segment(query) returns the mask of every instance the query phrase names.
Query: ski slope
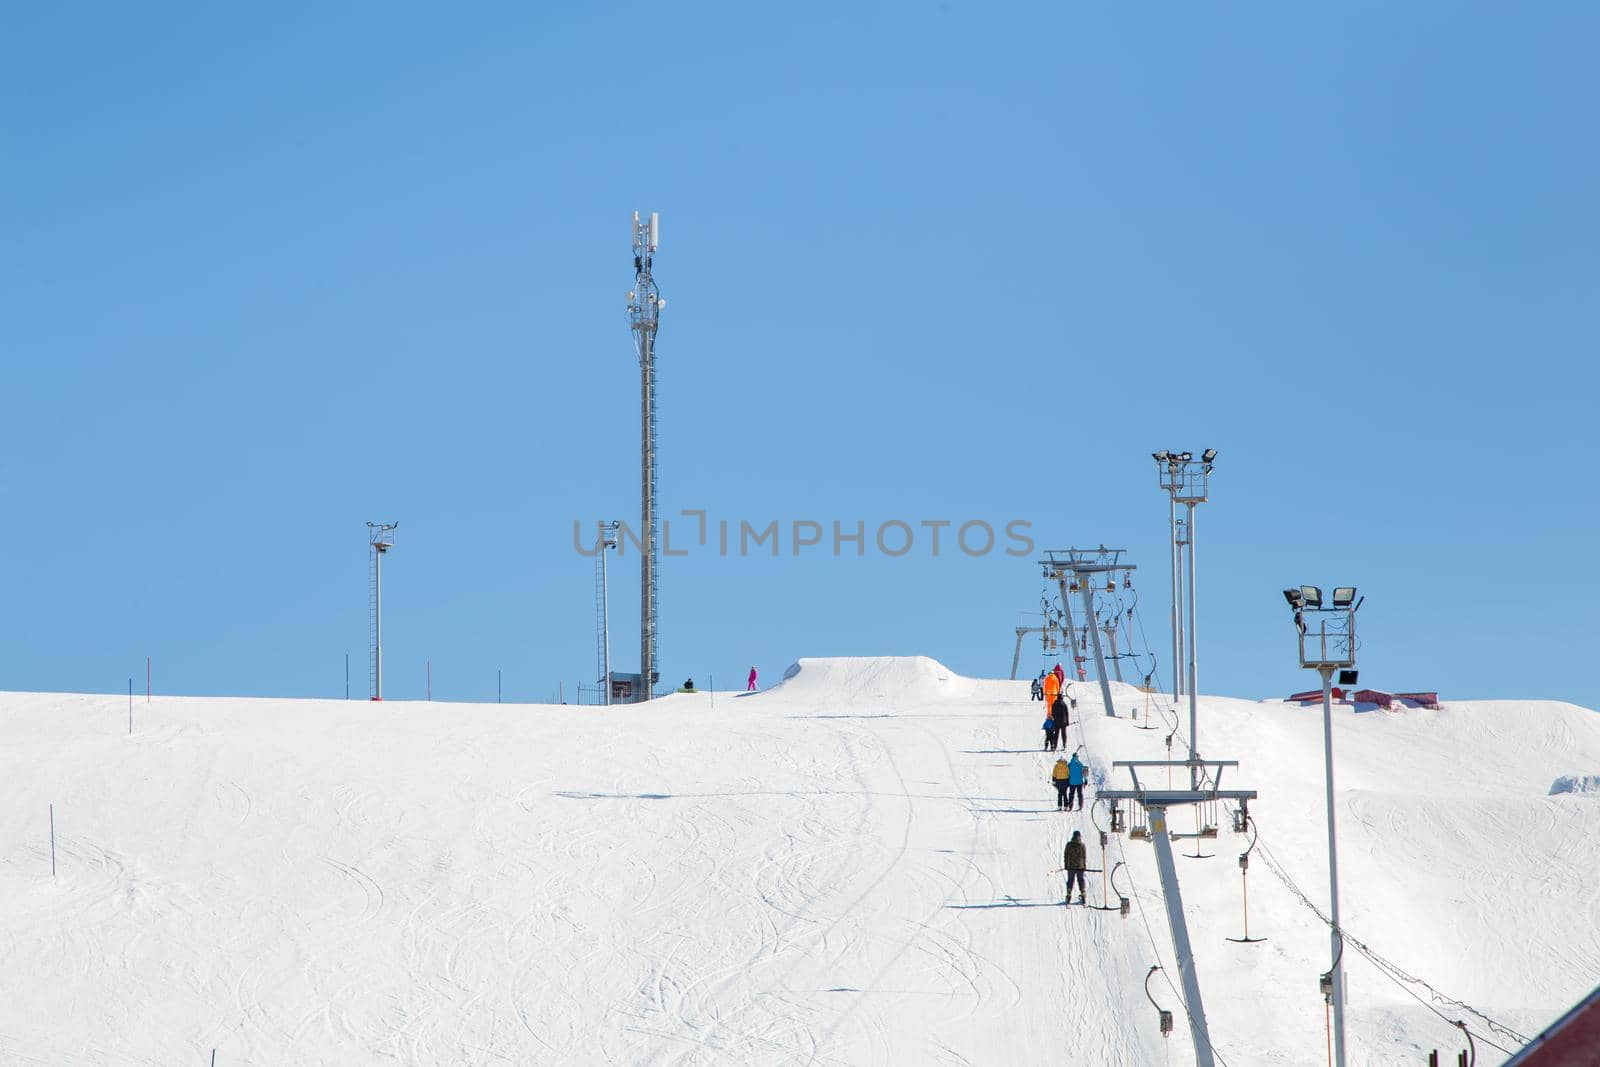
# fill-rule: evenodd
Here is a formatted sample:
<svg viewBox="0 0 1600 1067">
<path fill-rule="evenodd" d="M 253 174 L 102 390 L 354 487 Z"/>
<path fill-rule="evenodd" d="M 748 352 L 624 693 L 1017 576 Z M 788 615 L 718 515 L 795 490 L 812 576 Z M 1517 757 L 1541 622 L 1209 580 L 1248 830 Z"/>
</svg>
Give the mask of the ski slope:
<svg viewBox="0 0 1600 1067">
<path fill-rule="evenodd" d="M 1132 915 L 1061 906 L 1061 844 L 1080 828 L 1101 866 L 1092 813 L 1057 813 L 1028 683 L 963 679 L 928 658 L 803 660 L 770 692 L 673 695 L 648 705 L 615 708 L 183 698 L 138 702 L 130 737 L 125 696 L 0 694 L 0 937 L 6 963 L 0 998 L 0 1064 L 109 1064 L 251 1064 L 1089 1064 L 1128 1067 L 1194 1062 L 1181 1004 L 1159 974 L 1150 987 L 1178 1024 L 1164 1040 L 1141 985 L 1154 962 L 1178 984 L 1150 844 L 1112 836 L 1108 861 L 1126 860 Z M 1600 773 L 1600 714 L 1547 702 L 1447 702 L 1441 710 L 1335 711 L 1343 912 L 1348 931 L 1398 966 L 1529 1036 L 1600 982 L 1600 794 L 1581 785 Z M 1325 1064 L 1324 1011 L 1316 976 L 1328 966 L 1328 932 L 1255 853 L 1250 867 L 1250 932 L 1268 941 L 1242 946 L 1240 838 L 1224 827 L 1203 858 L 1177 862 L 1219 1061 L 1236 1066 Z M 1321 907 L 1327 896 L 1320 708 L 1204 697 L 1199 711 L 1202 755 L 1241 761 L 1227 785 L 1259 789 L 1252 811 L 1274 861 Z M 1361 958 L 1347 953 L 1351 1064 L 1423 1064 L 1428 1050 L 1464 1048 L 1454 1030 Z M 1165 758 L 1162 730 L 1141 730 L 1145 695 L 1118 685 L 1111 719 L 1082 685 L 1070 737 L 1103 782 L 1112 759 Z M 1102 874 L 1089 874 L 1090 903 L 1102 903 Z M 48 819 L 53 804 L 57 874 L 52 878 Z M 1480 1043 L 1479 1065 L 1506 1058 Z"/>
</svg>

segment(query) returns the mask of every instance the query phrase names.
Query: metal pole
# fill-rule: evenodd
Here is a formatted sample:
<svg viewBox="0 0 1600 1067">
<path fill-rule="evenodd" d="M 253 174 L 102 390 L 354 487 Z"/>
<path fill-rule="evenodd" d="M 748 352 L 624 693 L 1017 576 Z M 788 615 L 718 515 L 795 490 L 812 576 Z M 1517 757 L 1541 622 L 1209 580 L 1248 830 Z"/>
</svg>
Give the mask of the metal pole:
<svg viewBox="0 0 1600 1067">
<path fill-rule="evenodd" d="M 604 692 L 602 704 L 609 707 L 611 701 L 609 614 L 608 573 L 606 554 L 608 550 L 609 535 L 603 528 L 601 538 L 601 571 L 603 650 L 603 674 L 602 685 Z"/>
<path fill-rule="evenodd" d="M 1117 648 L 1115 622 L 1107 624 L 1106 630 L 1110 643 L 1113 668 L 1116 675 L 1116 679 L 1119 683 L 1124 681 L 1120 667 L 1120 659 Z"/>
<path fill-rule="evenodd" d="M 1344 994 L 1342 964 L 1342 928 L 1340 919 L 1336 838 L 1336 816 L 1334 796 L 1333 757 L 1331 721 L 1331 684 L 1334 667 L 1329 666 L 1320 667 L 1323 685 L 1326 797 L 1329 857 L 1331 933 L 1330 940 L 1332 959 L 1331 971 L 1332 979 L 1334 1048 L 1336 1067 L 1346 1067 L 1344 1021 Z"/>
<path fill-rule="evenodd" d="M 1073 621 L 1067 579 L 1063 574 L 1058 580 L 1062 609 L 1064 626 L 1066 632 L 1068 656 L 1074 661 L 1073 674 L 1077 675 L 1078 661 L 1078 641 Z"/>
<path fill-rule="evenodd" d="M 347 701 L 350 697 L 349 688 L 349 655 L 347 651 L 345 655 L 345 698 Z"/>
<path fill-rule="evenodd" d="M 374 642 L 374 671 L 375 689 L 373 699 L 382 701 L 382 653 L 381 630 L 381 561 L 384 553 L 375 547 L 371 550 L 375 553 L 374 572 L 375 615 Z"/>
<path fill-rule="evenodd" d="M 1101 645 L 1099 628 L 1095 623 L 1093 608 L 1093 591 L 1087 575 L 1079 574 L 1078 579 L 1080 591 L 1084 605 L 1086 622 L 1085 627 L 1091 639 L 1100 687 L 1107 717 L 1114 717 L 1115 713 Z"/>
<path fill-rule="evenodd" d="M 1187 515 L 1188 573 L 1188 622 L 1187 633 L 1189 649 L 1188 680 L 1190 719 L 1189 744 L 1189 755 L 1191 778 L 1191 789 L 1198 789 L 1199 770 L 1195 763 L 1197 759 L 1197 632 L 1196 613 L 1196 566 L 1195 503 L 1190 501 L 1186 503 Z"/>
<path fill-rule="evenodd" d="M 1020 661 L 1020 653 L 1024 636 L 1026 632 L 1025 628 L 1018 627 L 1016 631 L 1016 642 L 1010 676 L 1010 680 L 1015 680 L 1017 676 L 1017 672 Z"/>
<path fill-rule="evenodd" d="M 1151 806 L 1146 809 L 1163 889 L 1163 896 L 1173 940 L 1174 950 L 1183 987 L 1197 1067 L 1215 1067 L 1202 999 L 1187 928 L 1167 826 L 1167 809 L 1163 806 Z"/>
<path fill-rule="evenodd" d="M 1176 706 L 1182 695 L 1182 653 L 1183 649 L 1181 595 L 1179 570 L 1180 566 L 1175 495 L 1169 491 L 1169 551 L 1171 566 L 1172 594 L 1171 625 L 1172 635 L 1173 699 Z"/>
</svg>

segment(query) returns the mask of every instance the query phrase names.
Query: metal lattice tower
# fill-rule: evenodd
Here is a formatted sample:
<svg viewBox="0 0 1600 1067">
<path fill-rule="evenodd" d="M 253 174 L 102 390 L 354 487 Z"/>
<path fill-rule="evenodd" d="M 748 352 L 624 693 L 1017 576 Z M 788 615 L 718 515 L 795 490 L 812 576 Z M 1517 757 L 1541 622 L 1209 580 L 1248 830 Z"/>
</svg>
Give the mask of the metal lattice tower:
<svg viewBox="0 0 1600 1067">
<path fill-rule="evenodd" d="M 1069 651 L 1077 664 L 1079 660 L 1069 595 L 1074 590 L 1081 594 L 1085 638 L 1092 651 L 1106 716 L 1115 716 L 1115 711 L 1101 641 L 1102 631 L 1098 624 L 1093 602 L 1095 581 L 1118 571 L 1130 574 L 1136 567 L 1119 561 L 1126 549 L 1109 549 L 1102 545 L 1096 549 L 1046 550 L 1044 559 L 1039 561 L 1045 580 L 1057 582 L 1063 607 L 1063 621 L 1067 631 Z"/>
<path fill-rule="evenodd" d="M 652 263 L 659 239 L 659 214 L 652 212 L 645 222 L 637 211 L 633 217 L 633 238 L 635 286 L 629 294 L 629 312 L 641 373 L 641 536 L 644 540 L 641 567 L 641 627 L 640 700 L 648 700 L 659 677 L 657 665 L 657 576 L 659 552 L 657 509 L 657 452 L 655 343 L 660 311 L 665 305 L 652 278 Z"/>
<path fill-rule="evenodd" d="M 382 701 L 381 564 L 388 550 L 394 546 L 394 533 L 399 523 L 378 523 L 368 522 L 369 536 L 369 578 L 370 698 L 375 701 Z"/>
</svg>

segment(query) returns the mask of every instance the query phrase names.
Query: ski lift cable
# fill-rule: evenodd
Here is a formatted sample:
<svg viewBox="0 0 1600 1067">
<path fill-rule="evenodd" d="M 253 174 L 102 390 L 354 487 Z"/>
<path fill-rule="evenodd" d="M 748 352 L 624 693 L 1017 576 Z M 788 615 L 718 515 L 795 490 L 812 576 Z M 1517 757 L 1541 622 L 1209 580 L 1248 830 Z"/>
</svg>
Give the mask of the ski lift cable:
<svg viewBox="0 0 1600 1067">
<path fill-rule="evenodd" d="M 1407 983 L 1412 983 L 1426 989 L 1433 998 L 1441 1003 L 1461 1009 L 1481 1019 L 1494 1034 L 1507 1038 L 1519 1045 L 1526 1045 L 1530 1039 L 1465 1002 L 1443 993 L 1424 980 L 1408 973 L 1378 953 L 1344 928 L 1340 930 L 1341 954 L 1346 941 L 1389 979 L 1446 1023 L 1459 1028 L 1470 1036 L 1471 1032 L 1462 1021 L 1451 1019 L 1416 993 Z M 1259 848 L 1268 867 L 1293 895 L 1325 925 L 1332 929 L 1332 921 L 1300 888 L 1282 867 L 1262 837 L 1253 814 L 1249 819 L 1256 835 L 1251 845 L 1252 850 Z M 1513 1050 L 1494 1043 L 1486 1035 L 1478 1034 L 1479 1038 L 1492 1047 L 1509 1055 Z M 1201 779 L 1202 784 L 1209 784 L 1211 780 L 1209 769 L 1203 769 Z M 1231 815 L 1236 809 L 1236 805 L 1227 805 Z"/>
<path fill-rule="evenodd" d="M 1341 956 L 1346 942 L 1393 982 L 1446 1023 L 1471 1033 L 1462 1021 L 1451 1019 L 1425 1000 L 1405 983 L 1412 983 L 1425 988 L 1433 998 L 1441 1003 L 1459 1008 L 1481 1019 L 1491 1031 L 1520 1045 L 1528 1044 L 1528 1038 L 1461 1000 L 1448 996 L 1424 980 L 1408 973 L 1379 954 L 1368 945 L 1354 936 L 1346 928 L 1340 930 Z M 1293 895 L 1324 924 L 1332 928 L 1331 919 L 1304 893 L 1283 868 L 1262 837 L 1256 820 L 1252 814 L 1248 820 L 1255 834 L 1250 847 L 1251 851 L 1259 848 L 1268 867 Z M 1486 1044 L 1508 1054 L 1514 1051 L 1496 1044 L 1484 1035 L 1478 1034 Z M 1210 780 L 1208 771 L 1202 780 Z M 1229 805 L 1230 814 L 1237 809 Z"/>
</svg>

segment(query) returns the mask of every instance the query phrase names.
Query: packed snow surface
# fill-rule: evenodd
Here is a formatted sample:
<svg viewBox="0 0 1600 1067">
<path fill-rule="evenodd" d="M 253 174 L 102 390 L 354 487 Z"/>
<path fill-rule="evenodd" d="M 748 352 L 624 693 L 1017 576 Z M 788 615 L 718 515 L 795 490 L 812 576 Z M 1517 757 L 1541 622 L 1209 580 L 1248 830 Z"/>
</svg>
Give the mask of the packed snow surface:
<svg viewBox="0 0 1600 1067">
<path fill-rule="evenodd" d="M 927 658 L 803 660 L 770 692 L 673 695 L 646 705 L 615 708 L 181 698 L 138 699 L 129 736 L 126 696 L 0 695 L 0 932 L 0 1064 L 202 1064 L 341 1064 L 1081 1064 L 1134 1066 L 1194 1062 L 1151 844 L 1113 835 L 1104 859 L 1134 903 L 1130 914 L 1062 906 L 1061 845 L 1078 828 L 1102 868 L 1094 811 L 1057 813 L 1029 683 L 964 679 Z M 1438 709 L 1334 711 L 1343 915 L 1348 932 L 1406 972 L 1530 1036 L 1600 982 L 1600 807 L 1556 779 L 1600 764 L 1600 714 L 1547 702 L 1451 702 Z M 1249 932 L 1267 941 L 1243 945 L 1242 837 L 1219 811 L 1220 833 L 1176 860 L 1214 1044 L 1225 1065 L 1324 1065 L 1328 1053 L 1318 975 L 1329 966 L 1328 930 L 1269 867 L 1267 856 L 1320 908 L 1328 899 L 1321 708 L 1206 697 L 1199 702 L 1201 755 L 1239 761 L 1224 786 L 1255 789 L 1260 842 L 1249 867 Z M 1354 951 L 1347 951 L 1351 1064 L 1421 1064 L 1434 1047 L 1453 1063 L 1460 1034 Z M 1092 686 L 1080 685 L 1068 745 L 1088 757 L 1091 800 L 1116 759 L 1166 759 L 1160 699 L 1117 685 L 1113 719 Z M 1154 963 L 1151 991 L 1178 1023 L 1164 1040 L 1142 984 Z M 1089 874 L 1090 904 L 1117 903 L 1103 870 Z M 1456 1005 L 1437 1009 L 1514 1048 Z M 1479 1042 L 1478 1064 L 1506 1058 Z"/>
</svg>

